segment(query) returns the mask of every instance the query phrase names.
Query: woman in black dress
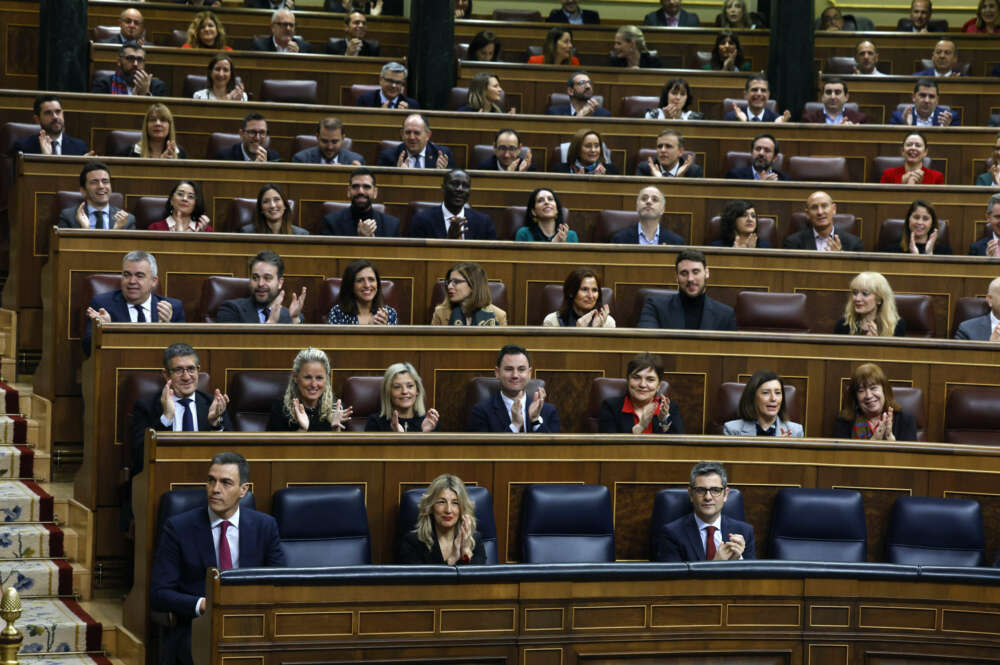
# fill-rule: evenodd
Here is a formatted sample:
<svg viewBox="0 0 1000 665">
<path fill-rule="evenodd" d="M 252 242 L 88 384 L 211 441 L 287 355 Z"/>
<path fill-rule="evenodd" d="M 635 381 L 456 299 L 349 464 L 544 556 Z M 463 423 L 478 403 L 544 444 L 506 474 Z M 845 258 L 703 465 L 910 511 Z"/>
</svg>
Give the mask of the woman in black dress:
<svg viewBox="0 0 1000 665">
<path fill-rule="evenodd" d="M 344 408 L 339 400 L 334 398 L 331 383 L 331 366 L 325 351 L 311 347 L 302 350 L 296 356 L 283 399 L 272 404 L 267 430 L 280 432 L 339 431 L 344 429 L 354 410 L 350 407 Z"/>
<path fill-rule="evenodd" d="M 434 479 L 421 499 L 418 510 L 418 518 L 414 529 L 406 533 L 400 546 L 400 564 L 484 564 L 486 560 L 482 537 L 476 529 L 474 506 L 461 479 L 451 474 L 443 474 Z"/>
<path fill-rule="evenodd" d="M 426 394 L 420 376 L 412 365 L 406 362 L 391 364 L 385 371 L 380 392 L 380 412 L 370 414 L 364 431 L 401 432 L 431 432 L 437 430 L 439 414 L 435 409 L 426 409 L 425 402 Z"/>
</svg>

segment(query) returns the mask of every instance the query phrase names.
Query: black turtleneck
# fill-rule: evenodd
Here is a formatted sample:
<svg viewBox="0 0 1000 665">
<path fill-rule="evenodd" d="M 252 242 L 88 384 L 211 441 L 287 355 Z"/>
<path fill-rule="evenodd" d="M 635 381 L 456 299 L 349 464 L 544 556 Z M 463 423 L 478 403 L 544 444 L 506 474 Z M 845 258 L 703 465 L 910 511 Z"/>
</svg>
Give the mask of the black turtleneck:
<svg viewBox="0 0 1000 665">
<path fill-rule="evenodd" d="M 696 297 L 689 297 L 684 291 L 679 291 L 680 302 L 684 311 L 685 323 L 685 329 L 700 329 L 703 314 L 706 295 L 704 291 Z"/>
</svg>

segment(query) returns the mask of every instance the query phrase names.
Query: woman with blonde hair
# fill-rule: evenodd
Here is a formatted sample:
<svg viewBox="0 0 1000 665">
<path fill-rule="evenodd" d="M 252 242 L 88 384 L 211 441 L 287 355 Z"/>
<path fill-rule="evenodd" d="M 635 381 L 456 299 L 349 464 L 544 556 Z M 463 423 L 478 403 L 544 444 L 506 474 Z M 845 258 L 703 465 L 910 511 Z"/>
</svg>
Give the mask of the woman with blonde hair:
<svg viewBox="0 0 1000 665">
<path fill-rule="evenodd" d="M 203 11 L 195 15 L 187 30 L 187 41 L 181 48 L 199 48 L 229 51 L 233 49 L 226 42 L 226 32 L 222 24 L 214 13 L 210 11 Z"/>
<path fill-rule="evenodd" d="M 844 334 L 878 336 L 905 336 L 906 327 L 905 322 L 898 314 L 892 289 L 885 277 L 879 272 L 861 272 L 850 283 L 851 294 L 845 306 L 844 316 L 835 324 L 834 334 Z"/>
<path fill-rule="evenodd" d="M 662 63 L 658 57 L 650 53 L 646 45 L 641 29 L 632 25 L 627 25 L 619 28 L 615 35 L 612 53 L 609 62 L 609 66 L 626 67 L 631 69 L 646 68 L 662 68 Z"/>
<path fill-rule="evenodd" d="M 267 430 L 282 432 L 339 431 L 345 429 L 353 411 L 351 407 L 344 408 L 340 400 L 335 398 L 332 390 L 331 365 L 326 353 L 319 349 L 310 347 L 300 351 L 295 358 L 283 399 L 272 404 Z"/>
<path fill-rule="evenodd" d="M 480 72 L 475 75 L 470 83 L 467 104 L 456 110 L 460 112 L 503 113 L 507 112 L 502 104 L 504 92 L 500 85 L 499 79 L 495 74 Z M 515 113 L 517 109 L 511 109 L 509 113 Z"/>
<path fill-rule="evenodd" d="M 434 409 L 426 409 L 425 404 L 426 393 L 420 375 L 410 363 L 398 362 L 389 366 L 384 372 L 380 393 L 380 412 L 370 414 L 364 431 L 401 432 L 436 432 L 440 414 Z"/>
<path fill-rule="evenodd" d="M 452 266 L 445 275 L 446 297 L 434 310 L 431 325 L 450 325 L 503 326 L 507 325 L 507 316 L 505 311 L 492 304 L 487 276 L 484 270 L 479 264 L 471 262 L 461 262 Z"/>
<path fill-rule="evenodd" d="M 143 121 L 143 129 L 139 142 L 133 145 L 131 152 L 128 156 L 150 158 L 167 159 L 186 158 L 186 152 L 176 144 L 175 128 L 172 114 L 167 106 L 161 103 L 154 103 L 148 109 Z"/>
<path fill-rule="evenodd" d="M 475 564 L 485 564 L 486 557 L 481 535 L 476 530 L 477 523 L 474 510 L 475 506 L 460 478 L 451 474 L 442 474 L 433 480 L 421 498 L 418 509 L 418 518 L 414 529 L 406 533 L 400 545 L 400 564 L 445 564 L 450 565 Z"/>
</svg>

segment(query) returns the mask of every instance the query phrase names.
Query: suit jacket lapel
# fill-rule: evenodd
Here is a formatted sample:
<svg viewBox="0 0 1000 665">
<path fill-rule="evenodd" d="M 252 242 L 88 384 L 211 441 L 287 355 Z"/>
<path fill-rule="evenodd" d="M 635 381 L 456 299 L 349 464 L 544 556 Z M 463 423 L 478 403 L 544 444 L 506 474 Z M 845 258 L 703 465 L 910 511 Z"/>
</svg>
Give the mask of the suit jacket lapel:
<svg viewBox="0 0 1000 665">
<path fill-rule="evenodd" d="M 440 208 L 435 208 L 433 212 L 433 221 L 435 228 L 435 233 L 441 238 L 447 238 L 448 234 L 445 223 L 443 212 Z"/>
<path fill-rule="evenodd" d="M 129 322 L 131 319 L 127 304 L 125 300 L 122 292 L 119 290 L 112 294 L 112 302 L 114 311 L 109 313 L 112 317 L 112 321 L 117 320 L 123 322 Z"/>
<path fill-rule="evenodd" d="M 705 560 L 705 549 L 702 543 L 700 534 L 694 514 L 690 512 L 684 526 L 684 532 L 692 551 L 697 555 L 697 560 L 701 561 Z"/>
<path fill-rule="evenodd" d="M 215 544 L 213 540 L 213 536 L 207 508 L 201 511 L 200 526 L 197 537 L 197 545 L 203 562 L 206 568 L 211 567 L 217 567 L 218 563 L 215 551 Z"/>
<path fill-rule="evenodd" d="M 260 566 L 262 562 L 257 560 L 258 549 L 256 545 L 256 531 L 253 519 L 250 514 L 250 511 L 241 507 L 240 511 L 239 542 L 239 568 Z"/>
<path fill-rule="evenodd" d="M 502 431 L 508 431 L 511 423 L 510 417 L 502 398 L 500 391 L 495 396 L 493 406 L 499 420 L 505 429 Z"/>
<path fill-rule="evenodd" d="M 684 328 L 684 313 L 680 301 L 680 292 L 678 291 L 676 295 L 669 297 L 667 305 L 667 327 L 672 328 Z"/>
</svg>

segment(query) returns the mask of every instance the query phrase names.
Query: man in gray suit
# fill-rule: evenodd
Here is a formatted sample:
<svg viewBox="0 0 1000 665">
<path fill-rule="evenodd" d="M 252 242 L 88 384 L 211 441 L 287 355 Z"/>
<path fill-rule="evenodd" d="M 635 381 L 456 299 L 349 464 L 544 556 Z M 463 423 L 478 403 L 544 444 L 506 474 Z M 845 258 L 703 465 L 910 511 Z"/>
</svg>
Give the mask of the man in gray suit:
<svg viewBox="0 0 1000 665">
<path fill-rule="evenodd" d="M 1000 276 L 991 281 L 986 298 L 990 310 L 987 314 L 964 321 L 960 324 L 955 335 L 956 339 L 983 341 L 1000 342 Z"/>
<path fill-rule="evenodd" d="M 343 148 L 343 124 L 337 117 L 328 116 L 319 121 L 316 134 L 318 145 L 297 152 L 292 158 L 292 162 L 301 163 L 347 165 L 361 166 L 365 164 L 364 158 L 359 154 Z"/>
<path fill-rule="evenodd" d="M 643 307 L 638 324 L 638 328 L 666 328 L 712 330 L 736 330 L 736 322 L 733 308 L 706 296 L 706 284 L 709 274 L 704 254 L 698 250 L 684 249 L 678 253 L 675 264 L 679 292 L 665 296 L 652 296 L 647 299 Z"/>
<path fill-rule="evenodd" d="M 282 306 L 285 295 L 283 288 L 284 262 L 278 254 L 270 250 L 263 250 L 249 261 L 249 297 L 227 300 L 220 305 L 216 314 L 216 322 L 221 323 L 259 323 L 268 324 L 275 323 L 296 324 L 301 323 L 305 320 L 301 314 L 306 296 L 306 287 L 297 295 L 293 293 L 289 307 Z"/>
<path fill-rule="evenodd" d="M 59 228 L 104 229 L 135 229 L 135 216 L 110 204 L 112 189 L 110 172 L 108 166 L 101 162 L 91 161 L 84 166 L 79 176 L 80 188 L 85 200 L 78 206 L 73 206 L 63 209 L 60 213 L 58 223 Z"/>
</svg>

